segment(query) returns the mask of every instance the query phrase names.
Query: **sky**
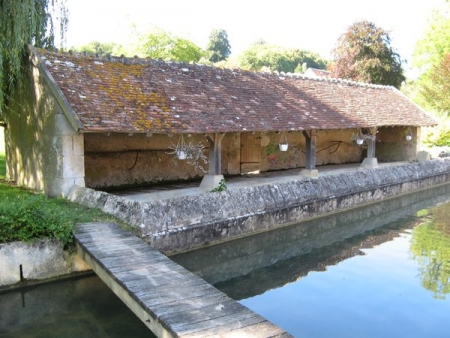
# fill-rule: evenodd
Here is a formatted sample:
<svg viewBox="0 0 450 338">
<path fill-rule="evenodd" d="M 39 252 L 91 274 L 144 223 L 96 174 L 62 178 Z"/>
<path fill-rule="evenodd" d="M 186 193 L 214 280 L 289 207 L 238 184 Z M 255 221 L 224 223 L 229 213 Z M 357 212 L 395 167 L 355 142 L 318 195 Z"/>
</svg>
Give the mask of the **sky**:
<svg viewBox="0 0 450 338">
<path fill-rule="evenodd" d="M 227 31 L 233 57 L 237 56 L 258 39 L 285 47 L 312 51 L 328 59 L 331 51 L 335 46 L 338 38 L 352 23 L 362 20 L 372 21 L 378 26 L 390 32 L 391 44 L 404 60 L 410 61 L 417 41 L 423 34 L 430 21 L 432 9 L 442 4 L 444 0 L 280 0 L 273 1 L 261 0 L 226 0 L 222 1 L 200 0 L 125 0 L 67 0 L 70 13 L 67 37 L 67 47 L 79 46 L 92 41 L 125 43 L 130 39 L 131 25 L 145 29 L 156 26 L 184 38 L 188 38 L 202 48 L 206 47 L 211 30 L 217 27 Z"/>
</svg>

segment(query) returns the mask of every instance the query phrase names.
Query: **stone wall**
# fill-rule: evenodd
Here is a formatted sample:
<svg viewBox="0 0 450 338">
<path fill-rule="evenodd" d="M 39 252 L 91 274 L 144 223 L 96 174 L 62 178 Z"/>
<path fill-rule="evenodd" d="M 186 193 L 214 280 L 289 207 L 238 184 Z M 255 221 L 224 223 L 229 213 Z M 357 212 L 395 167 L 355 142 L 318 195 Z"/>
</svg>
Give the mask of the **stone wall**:
<svg viewBox="0 0 450 338">
<path fill-rule="evenodd" d="M 411 161 L 415 159 L 421 142 L 421 132 L 420 128 L 416 128 L 414 127 L 410 128 L 412 138 L 409 142 L 405 139 L 408 132 L 409 134 L 408 128 L 404 127 L 385 127 L 378 129 L 376 148 L 376 156 L 379 162 Z"/>
<path fill-rule="evenodd" d="M 90 267 L 74 252 L 64 251 L 62 243 L 54 239 L 42 239 L 32 243 L 16 242 L 0 244 L 0 287 L 15 284 L 21 282 L 21 278 L 25 281 L 36 281 L 66 275 L 75 272 L 90 270 Z M 21 267 L 22 269 L 22 277 L 21 274 Z"/>
<path fill-rule="evenodd" d="M 85 159 L 86 187 L 105 189 L 126 186 L 134 186 L 159 183 L 165 181 L 190 180 L 202 177 L 208 169 L 208 163 L 200 162 L 202 169 L 189 165 L 187 161 L 178 159 L 171 148 L 178 143 L 180 135 L 172 135 L 152 134 L 148 136 L 144 134 L 135 134 L 113 133 L 109 134 L 85 134 Z M 225 174 L 239 174 L 239 169 L 238 155 L 239 141 L 237 134 L 230 134 L 225 136 L 223 141 L 222 166 Z M 207 160 L 209 151 L 209 144 L 203 134 L 199 135 L 184 135 L 185 143 L 200 144 L 205 147 L 204 154 Z"/>
<path fill-rule="evenodd" d="M 334 212 L 346 210 L 366 204 L 448 182 L 450 177 L 450 160 L 435 160 L 422 163 L 416 163 L 324 176 L 314 179 L 298 180 L 276 184 L 241 188 L 218 193 L 209 192 L 196 195 L 148 202 L 139 202 L 102 192 L 75 186 L 69 195 L 70 200 L 85 205 L 98 208 L 117 217 L 134 226 L 137 234 L 150 242 L 152 246 L 167 253 L 178 251 L 187 250 L 207 244 L 246 236 L 299 222 Z"/>
<path fill-rule="evenodd" d="M 55 95 L 55 85 L 52 86 L 52 81 L 39 65 L 35 59 L 30 59 L 29 66 L 23 70 L 27 76 L 24 80 L 26 86 L 22 93 L 16 95 L 5 114 L 6 126 L 5 130 L 6 138 L 7 178 L 23 186 L 42 191 L 48 196 L 64 196 L 74 184 L 84 186 L 84 153 L 83 136 L 76 131 L 70 122 L 64 110 L 68 108 L 56 99 L 60 95 Z"/>
</svg>

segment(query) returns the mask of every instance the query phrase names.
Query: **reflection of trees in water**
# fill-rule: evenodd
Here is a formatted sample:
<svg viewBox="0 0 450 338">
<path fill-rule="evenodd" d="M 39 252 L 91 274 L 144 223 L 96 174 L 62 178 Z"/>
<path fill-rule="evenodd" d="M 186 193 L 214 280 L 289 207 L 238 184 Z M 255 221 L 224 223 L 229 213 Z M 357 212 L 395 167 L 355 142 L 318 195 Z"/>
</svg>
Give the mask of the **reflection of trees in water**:
<svg viewBox="0 0 450 338">
<path fill-rule="evenodd" d="M 414 229 L 411 247 L 411 252 L 420 265 L 420 270 L 423 287 L 433 292 L 436 299 L 446 299 L 446 294 L 450 293 L 450 203 L 448 202 L 430 209 L 428 213 L 422 212 L 424 215 L 422 224 Z"/>
</svg>

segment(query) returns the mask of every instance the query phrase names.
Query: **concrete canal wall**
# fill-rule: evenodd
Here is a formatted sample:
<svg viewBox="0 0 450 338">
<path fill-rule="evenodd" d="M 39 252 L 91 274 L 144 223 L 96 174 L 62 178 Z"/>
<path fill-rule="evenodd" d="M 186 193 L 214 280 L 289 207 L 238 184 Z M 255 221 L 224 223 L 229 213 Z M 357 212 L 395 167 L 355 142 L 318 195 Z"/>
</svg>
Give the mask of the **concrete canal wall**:
<svg viewBox="0 0 450 338">
<path fill-rule="evenodd" d="M 223 192 L 211 192 L 165 200 L 139 202 L 87 188 L 74 187 L 69 195 L 69 200 L 91 207 L 96 207 L 119 218 L 132 225 L 139 236 L 151 243 L 153 247 L 167 253 L 180 252 L 213 243 L 251 235 L 352 208 L 449 182 L 450 174 L 450 159 L 440 159 L 431 161 L 324 176 L 314 179 L 303 179 L 275 184 L 241 188 Z"/>
<path fill-rule="evenodd" d="M 55 239 L 42 239 L 32 243 L 16 242 L 0 244 L 0 288 L 15 284 L 23 281 L 27 283 L 32 283 L 41 280 L 60 277 L 66 275 L 76 272 L 86 271 L 91 269 L 76 252 L 70 252 L 63 250 L 63 244 L 59 241 Z"/>
</svg>

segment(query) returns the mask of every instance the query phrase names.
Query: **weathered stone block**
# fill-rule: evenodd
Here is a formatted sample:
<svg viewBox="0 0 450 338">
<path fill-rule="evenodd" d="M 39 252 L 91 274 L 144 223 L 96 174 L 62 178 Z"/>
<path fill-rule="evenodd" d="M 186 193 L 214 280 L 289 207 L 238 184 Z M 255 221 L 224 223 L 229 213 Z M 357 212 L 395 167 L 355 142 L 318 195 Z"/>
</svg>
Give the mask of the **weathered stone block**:
<svg viewBox="0 0 450 338">
<path fill-rule="evenodd" d="M 71 135 L 68 135 L 60 136 L 60 139 L 62 151 L 62 156 L 84 156 L 84 140 L 83 135 L 80 135 L 75 134 Z"/>
<path fill-rule="evenodd" d="M 417 153 L 417 157 L 416 157 L 418 162 L 422 162 L 429 161 L 431 158 L 430 154 L 428 152 L 424 151 L 420 151 Z"/>
<path fill-rule="evenodd" d="M 69 136 L 74 134 L 76 132 L 73 127 L 69 122 L 65 115 L 62 112 L 60 113 L 55 114 L 55 120 L 57 135 L 65 136 Z"/>
<path fill-rule="evenodd" d="M 85 174 L 84 169 L 85 168 L 84 163 L 84 156 L 64 156 L 61 158 L 62 162 L 62 177 L 60 178 L 84 178 Z"/>
</svg>

